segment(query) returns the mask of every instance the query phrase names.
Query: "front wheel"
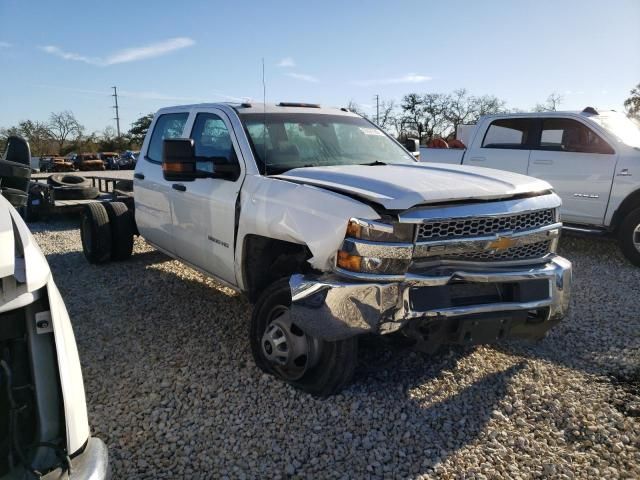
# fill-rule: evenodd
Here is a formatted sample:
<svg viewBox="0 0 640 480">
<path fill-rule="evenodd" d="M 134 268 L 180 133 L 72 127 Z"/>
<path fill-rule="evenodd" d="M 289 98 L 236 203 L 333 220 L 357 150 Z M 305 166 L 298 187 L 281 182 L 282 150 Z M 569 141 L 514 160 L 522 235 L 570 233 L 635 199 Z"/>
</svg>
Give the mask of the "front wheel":
<svg viewBox="0 0 640 480">
<path fill-rule="evenodd" d="M 637 208 L 626 215 L 620 226 L 618 233 L 618 237 L 621 249 L 626 258 L 633 264 L 640 267 L 640 208 Z"/>
<path fill-rule="evenodd" d="M 260 296 L 253 311 L 250 329 L 250 341 L 253 356 L 258 367 L 267 372 L 291 384 L 298 389 L 319 397 L 328 396 L 338 392 L 350 382 L 354 374 L 357 361 L 357 337 L 336 341 L 324 341 L 307 334 L 290 319 L 289 312 L 291 301 L 291 294 L 288 279 L 281 279 L 270 286 Z"/>
</svg>

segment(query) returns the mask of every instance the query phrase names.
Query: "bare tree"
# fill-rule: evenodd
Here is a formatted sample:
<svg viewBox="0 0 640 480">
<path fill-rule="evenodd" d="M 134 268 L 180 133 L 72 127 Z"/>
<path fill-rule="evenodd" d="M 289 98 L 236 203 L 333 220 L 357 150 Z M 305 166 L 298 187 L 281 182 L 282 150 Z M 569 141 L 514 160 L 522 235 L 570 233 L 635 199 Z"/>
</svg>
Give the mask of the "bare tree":
<svg viewBox="0 0 640 480">
<path fill-rule="evenodd" d="M 504 112 L 506 104 L 504 100 L 492 95 L 474 96 L 470 95 L 466 89 L 459 89 L 446 96 L 444 108 L 444 115 L 449 123 L 449 129 L 448 133 L 455 135 L 459 125 L 476 123 L 481 116 L 486 115 Z"/>
<path fill-rule="evenodd" d="M 51 113 L 48 125 L 48 131 L 51 137 L 58 143 L 59 153 L 62 153 L 66 140 L 71 140 L 81 136 L 84 129 L 84 127 L 80 124 L 71 111 L 64 111 L 57 113 Z"/>
<path fill-rule="evenodd" d="M 27 120 L 21 122 L 16 126 L 3 129 L 0 129 L 0 142 L 4 143 L 8 137 L 13 135 L 25 138 L 30 144 L 32 154 L 36 156 L 52 153 L 52 139 L 50 135 L 46 124 L 36 121 Z"/>
<path fill-rule="evenodd" d="M 379 109 L 380 113 L 378 126 L 389 133 L 391 133 L 395 129 L 396 125 L 396 115 L 397 115 L 395 102 L 392 100 L 382 100 L 379 105 Z"/>
<path fill-rule="evenodd" d="M 346 108 L 352 112 L 357 114 L 365 118 L 369 118 L 366 114 L 358 104 L 357 104 L 352 98 L 348 103 Z"/>
<path fill-rule="evenodd" d="M 533 110 L 537 112 L 553 111 L 557 111 L 559 106 L 563 103 L 564 97 L 556 92 L 552 92 L 547 98 L 546 102 L 542 104 L 536 104 Z"/>
<path fill-rule="evenodd" d="M 627 115 L 640 121 L 640 82 L 636 87 L 631 90 L 629 98 L 624 101 L 624 105 L 627 111 Z"/>
</svg>

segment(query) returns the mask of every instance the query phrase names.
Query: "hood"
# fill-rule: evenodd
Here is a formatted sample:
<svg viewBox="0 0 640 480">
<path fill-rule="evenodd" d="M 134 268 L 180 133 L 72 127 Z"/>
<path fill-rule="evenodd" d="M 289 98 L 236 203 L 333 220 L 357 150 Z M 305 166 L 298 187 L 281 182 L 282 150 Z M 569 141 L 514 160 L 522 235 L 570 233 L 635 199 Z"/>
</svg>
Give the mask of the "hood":
<svg viewBox="0 0 640 480">
<path fill-rule="evenodd" d="M 273 177 L 324 188 L 357 196 L 380 205 L 390 210 L 403 210 L 420 204 L 437 203 L 473 199 L 483 200 L 505 198 L 520 194 L 544 191 L 552 188 L 547 182 L 531 177 L 515 173 L 486 168 L 443 164 L 417 164 L 406 164 L 370 166 L 354 165 L 298 168 Z"/>
</svg>

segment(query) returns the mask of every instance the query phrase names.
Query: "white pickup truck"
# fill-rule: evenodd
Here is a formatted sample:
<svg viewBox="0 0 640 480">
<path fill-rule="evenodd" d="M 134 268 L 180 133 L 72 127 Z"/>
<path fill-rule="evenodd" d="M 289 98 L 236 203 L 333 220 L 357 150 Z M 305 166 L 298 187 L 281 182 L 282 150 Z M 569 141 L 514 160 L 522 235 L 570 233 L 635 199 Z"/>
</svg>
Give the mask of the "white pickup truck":
<svg viewBox="0 0 640 480">
<path fill-rule="evenodd" d="M 615 111 L 598 111 L 588 106 L 581 112 L 550 112 L 495 115 L 482 117 L 472 132 L 466 132 L 469 138 L 466 149 L 420 148 L 420 161 L 488 167 L 525 174 L 548 181 L 562 200 L 561 216 L 565 229 L 587 232 L 609 232 L 617 235 L 623 253 L 634 264 L 640 266 L 640 128 L 623 114 Z"/>
<path fill-rule="evenodd" d="M 567 312 L 571 281 L 571 263 L 555 254 L 561 227 L 559 216 L 560 199 L 544 181 L 518 174 L 471 167 L 421 164 L 395 140 L 363 118 L 344 109 L 322 108 L 316 105 L 287 103 L 269 105 L 244 103 L 188 105 L 162 109 L 154 117 L 135 169 L 133 203 L 90 204 L 82 218 L 81 233 L 85 257 L 94 264 L 130 256 L 134 232 L 158 249 L 248 296 L 255 304 L 249 331 L 252 352 L 258 367 L 312 394 L 323 396 L 339 391 L 354 376 L 358 337 L 365 334 L 403 334 L 419 348 L 429 351 L 443 344 L 487 343 L 514 337 L 540 340 Z"/>
</svg>

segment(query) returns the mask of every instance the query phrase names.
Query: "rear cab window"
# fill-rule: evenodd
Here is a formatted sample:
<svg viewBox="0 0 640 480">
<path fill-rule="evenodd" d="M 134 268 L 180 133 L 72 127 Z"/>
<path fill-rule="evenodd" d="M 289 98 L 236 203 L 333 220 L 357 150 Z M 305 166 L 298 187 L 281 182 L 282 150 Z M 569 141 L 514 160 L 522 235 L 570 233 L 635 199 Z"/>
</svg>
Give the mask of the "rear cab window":
<svg viewBox="0 0 640 480">
<path fill-rule="evenodd" d="M 482 148 L 519 149 L 531 149 L 530 145 L 533 137 L 534 125 L 531 119 L 523 118 L 510 118 L 508 119 L 499 119 L 492 121 L 485 134 L 482 144 Z"/>
<path fill-rule="evenodd" d="M 149 143 L 145 159 L 151 162 L 160 164 L 162 160 L 163 139 L 178 138 L 182 137 L 185 124 L 189 116 L 189 112 L 181 112 L 179 113 L 173 113 L 163 114 L 158 117 L 155 123 L 154 128 Z"/>
</svg>

